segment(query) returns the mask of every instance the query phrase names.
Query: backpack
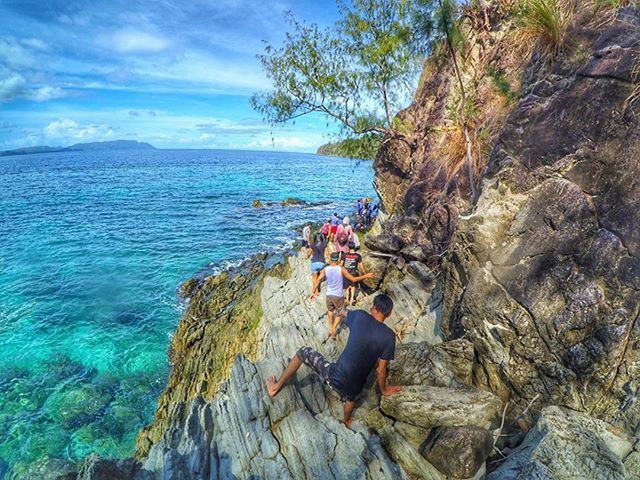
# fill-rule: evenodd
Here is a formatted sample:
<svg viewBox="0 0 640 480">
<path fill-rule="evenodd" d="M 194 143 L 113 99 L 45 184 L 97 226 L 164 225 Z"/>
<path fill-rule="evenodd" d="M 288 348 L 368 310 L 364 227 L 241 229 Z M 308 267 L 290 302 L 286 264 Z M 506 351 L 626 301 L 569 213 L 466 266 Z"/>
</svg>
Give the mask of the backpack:
<svg viewBox="0 0 640 480">
<path fill-rule="evenodd" d="M 339 244 L 344 245 L 348 242 L 349 236 L 349 234 L 345 231 L 347 230 L 342 229 L 341 231 L 337 233 L 337 240 Z"/>
</svg>

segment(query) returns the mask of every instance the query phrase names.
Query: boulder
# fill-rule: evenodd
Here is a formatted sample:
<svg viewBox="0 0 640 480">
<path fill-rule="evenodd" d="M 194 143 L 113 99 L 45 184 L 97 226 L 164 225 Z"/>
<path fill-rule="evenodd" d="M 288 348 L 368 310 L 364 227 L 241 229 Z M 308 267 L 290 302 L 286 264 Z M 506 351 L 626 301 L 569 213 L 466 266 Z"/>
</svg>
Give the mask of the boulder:
<svg viewBox="0 0 640 480">
<path fill-rule="evenodd" d="M 611 425 L 578 412 L 566 411 L 558 407 L 552 406 L 544 409 L 536 425 L 527 435 L 522 445 L 513 451 L 499 468 L 487 476 L 487 480 L 528 480 L 551 479 L 557 480 L 584 479 L 623 480 L 627 478 L 638 478 L 626 476 L 623 460 L 632 450 L 632 444 L 629 437 Z"/>
<path fill-rule="evenodd" d="M 389 383 L 396 385 L 424 385 L 454 388 L 464 388 L 472 385 L 472 371 L 474 356 L 473 345 L 470 341 L 461 339 L 434 345 L 425 342 L 401 344 L 397 346 L 394 361 L 390 363 L 389 376 Z"/>
<path fill-rule="evenodd" d="M 255 208 L 263 208 L 264 206 L 263 202 L 260 200 L 257 199 L 252 202 L 252 207 Z"/>
<path fill-rule="evenodd" d="M 444 427 L 436 429 L 426 445 L 422 453 L 425 459 L 444 474 L 460 479 L 472 478 L 481 469 L 492 450 L 494 438 L 492 432 L 483 428 L 472 426 L 463 426 L 461 427 Z"/>
<path fill-rule="evenodd" d="M 493 394 L 482 390 L 472 389 L 458 389 L 424 386 L 410 386 L 404 388 L 398 393 L 382 397 L 381 406 L 384 413 L 409 424 L 429 428 L 443 426 L 456 426 L 473 425 L 485 428 L 490 428 L 495 426 L 499 416 L 502 404 L 501 400 Z"/>
</svg>

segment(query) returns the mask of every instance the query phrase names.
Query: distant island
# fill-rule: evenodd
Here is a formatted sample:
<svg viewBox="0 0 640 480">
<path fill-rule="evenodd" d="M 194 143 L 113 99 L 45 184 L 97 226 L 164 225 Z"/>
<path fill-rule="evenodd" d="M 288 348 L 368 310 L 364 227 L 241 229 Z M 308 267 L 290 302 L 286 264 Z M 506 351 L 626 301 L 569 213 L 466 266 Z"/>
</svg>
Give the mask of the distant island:
<svg viewBox="0 0 640 480">
<path fill-rule="evenodd" d="M 92 151 L 115 150 L 151 150 L 156 148 L 148 143 L 131 140 L 115 140 L 111 141 L 83 143 L 76 144 L 66 147 L 60 147 L 38 146 L 21 148 L 12 150 L 8 150 L 0 152 L 0 156 L 20 155 L 40 153 L 50 153 L 76 151 Z"/>
</svg>

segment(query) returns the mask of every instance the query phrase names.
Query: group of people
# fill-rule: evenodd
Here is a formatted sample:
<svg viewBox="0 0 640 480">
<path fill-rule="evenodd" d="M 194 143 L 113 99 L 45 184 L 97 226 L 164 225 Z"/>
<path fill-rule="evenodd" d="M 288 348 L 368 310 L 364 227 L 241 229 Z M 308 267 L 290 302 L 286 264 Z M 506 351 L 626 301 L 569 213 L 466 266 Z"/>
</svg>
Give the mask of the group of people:
<svg viewBox="0 0 640 480">
<path fill-rule="evenodd" d="M 358 221 L 356 225 L 364 229 L 369 228 L 376 220 L 378 216 L 379 212 L 379 203 L 372 203 L 369 199 L 365 198 L 359 198 L 357 201 Z"/>
<path fill-rule="evenodd" d="M 369 313 L 362 310 L 347 310 L 347 305 L 356 305 L 357 283 L 375 277 L 374 273 L 367 272 L 361 256 L 358 252 L 360 245 L 357 233 L 351 225 L 349 216 L 341 218 L 335 212 L 313 236 L 312 225 L 308 224 L 303 227 L 303 251 L 309 260 L 313 283 L 310 300 L 314 301 L 319 296 L 321 283 L 326 280 L 325 291 L 329 338 L 335 340 L 343 318 L 350 332 L 345 348 L 336 362 L 328 362 L 323 355 L 308 346 L 301 347 L 279 378 L 269 377 L 266 383 L 267 391 L 270 397 L 275 396 L 304 363 L 314 371 L 328 387 L 337 392 L 344 404 L 344 423 L 349 426 L 357 397 L 361 392 L 372 369 L 377 368 L 377 383 L 383 396 L 399 392 L 400 387 L 386 385 L 388 362 L 394 358 L 396 333 L 383 323 L 393 312 L 393 300 L 383 293 L 376 296 Z M 371 225 L 379 212 L 367 200 L 358 199 L 358 225 Z"/>
</svg>

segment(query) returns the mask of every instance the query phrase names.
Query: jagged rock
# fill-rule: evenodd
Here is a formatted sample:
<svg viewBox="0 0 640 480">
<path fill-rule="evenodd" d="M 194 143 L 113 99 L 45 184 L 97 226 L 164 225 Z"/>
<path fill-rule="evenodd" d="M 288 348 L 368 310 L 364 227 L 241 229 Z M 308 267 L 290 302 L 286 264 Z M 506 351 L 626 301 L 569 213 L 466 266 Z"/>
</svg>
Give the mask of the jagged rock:
<svg viewBox="0 0 640 480">
<path fill-rule="evenodd" d="M 443 427 L 436 430 L 426 445 L 423 451 L 423 456 L 442 473 L 460 479 L 470 478 L 477 474 L 484 465 L 493 448 L 493 433 L 483 428 L 472 426 L 463 426 L 461 427 Z"/>
<path fill-rule="evenodd" d="M 404 388 L 397 394 L 382 397 L 381 407 L 384 413 L 409 424 L 429 428 L 440 426 L 453 426 L 474 425 L 485 428 L 491 428 L 498 418 L 502 403 L 496 396 L 483 390 L 471 389 L 466 390 L 425 386 L 410 386 Z"/>
<path fill-rule="evenodd" d="M 392 234 L 383 234 L 379 235 L 367 235 L 365 238 L 365 245 L 372 250 L 387 253 L 395 253 L 399 251 L 401 247 L 400 239 L 396 235 Z"/>
<path fill-rule="evenodd" d="M 298 373 L 297 379 L 287 386 L 272 400 L 267 397 L 263 382 L 268 376 L 280 373 L 288 361 L 301 346 L 309 345 L 334 360 L 346 341 L 347 333 L 339 333 L 338 342 L 325 342 L 328 332 L 322 298 L 310 304 L 311 278 L 306 257 L 290 257 L 284 273 L 259 274 L 260 284 L 245 278 L 241 284 L 255 285 L 253 294 L 259 298 L 259 309 L 262 313 L 256 334 L 260 338 L 258 359 L 255 363 L 242 355 L 236 356 L 228 380 L 211 396 L 209 388 L 198 385 L 207 378 L 201 375 L 181 377 L 182 388 L 188 391 L 202 391 L 187 402 L 174 400 L 175 396 L 165 396 L 170 402 L 161 404 L 161 416 L 172 420 L 159 419 L 162 429 L 155 427 L 149 431 L 159 433 L 158 437 L 144 436 L 151 443 L 144 457 L 143 468 L 161 479 L 195 480 L 205 478 L 255 478 L 276 479 L 319 478 L 372 479 L 405 478 L 404 470 L 388 456 L 377 435 L 354 425 L 355 432 L 338 422 L 343 407 L 338 398 L 304 365 Z M 367 391 L 356 413 L 356 419 L 378 405 L 374 389 Z M 213 347 L 206 331 L 204 336 L 196 338 L 191 348 L 206 353 Z M 202 367 L 198 356 L 186 356 L 179 361 L 189 364 L 181 368 L 183 373 Z M 208 297 L 195 294 L 189 306 L 196 311 L 203 307 L 194 304 Z M 228 300 L 217 299 L 218 308 Z M 210 289 L 229 284 L 226 280 L 217 286 Z M 186 331 L 179 328 L 181 336 Z"/>
<path fill-rule="evenodd" d="M 487 476 L 487 480 L 534 480 L 544 479 L 565 480 L 582 478 L 610 480 L 623 480 L 637 477 L 625 476 L 624 458 L 631 452 L 632 444 L 626 435 L 608 424 L 580 413 L 563 410 L 557 407 L 546 407 L 535 427 L 527 435 L 522 445 L 511 453 L 499 468 Z"/>
<path fill-rule="evenodd" d="M 472 385 L 472 370 L 474 357 L 473 344 L 466 340 L 456 340 L 448 342 L 432 345 L 426 342 L 404 344 L 397 346 L 394 361 L 390 363 L 389 380 L 390 384 L 407 385 L 425 385 L 455 388 L 463 388 Z"/>
<path fill-rule="evenodd" d="M 308 203 L 302 199 L 290 197 L 280 202 L 281 207 L 298 206 L 305 205 Z"/>
<path fill-rule="evenodd" d="M 473 341 L 477 357 L 474 378 L 505 400 L 509 398 L 521 409 L 538 394 L 543 404 L 554 404 L 589 413 L 632 430 L 640 420 L 639 392 L 640 354 L 636 340 L 640 335 L 638 312 L 640 305 L 640 230 L 634 227 L 640 220 L 640 168 L 636 160 L 640 155 L 640 102 L 626 102 L 638 81 L 630 73 L 637 58 L 636 44 L 640 41 L 640 9 L 620 9 L 616 21 L 605 28 L 599 39 L 586 41 L 582 48 L 592 52 L 578 73 L 558 71 L 543 82 L 545 88 L 533 86 L 508 119 L 493 154 L 492 165 L 474 213 L 461 218 L 445 267 L 445 289 L 442 327 L 447 338 L 465 337 Z"/>
<path fill-rule="evenodd" d="M 420 479 L 429 480 L 445 480 L 446 476 L 442 474 L 419 454 L 420 444 L 426 439 L 428 430 L 421 429 L 422 437 L 417 446 L 415 441 L 407 439 L 404 427 L 397 425 L 401 422 L 393 422 L 387 417 L 383 415 L 377 410 L 373 410 L 366 415 L 363 419 L 368 426 L 374 429 L 376 433 L 380 436 L 385 447 L 395 462 L 402 466 L 405 471 L 410 475 Z M 413 436 L 414 432 L 408 435 Z"/>
</svg>

